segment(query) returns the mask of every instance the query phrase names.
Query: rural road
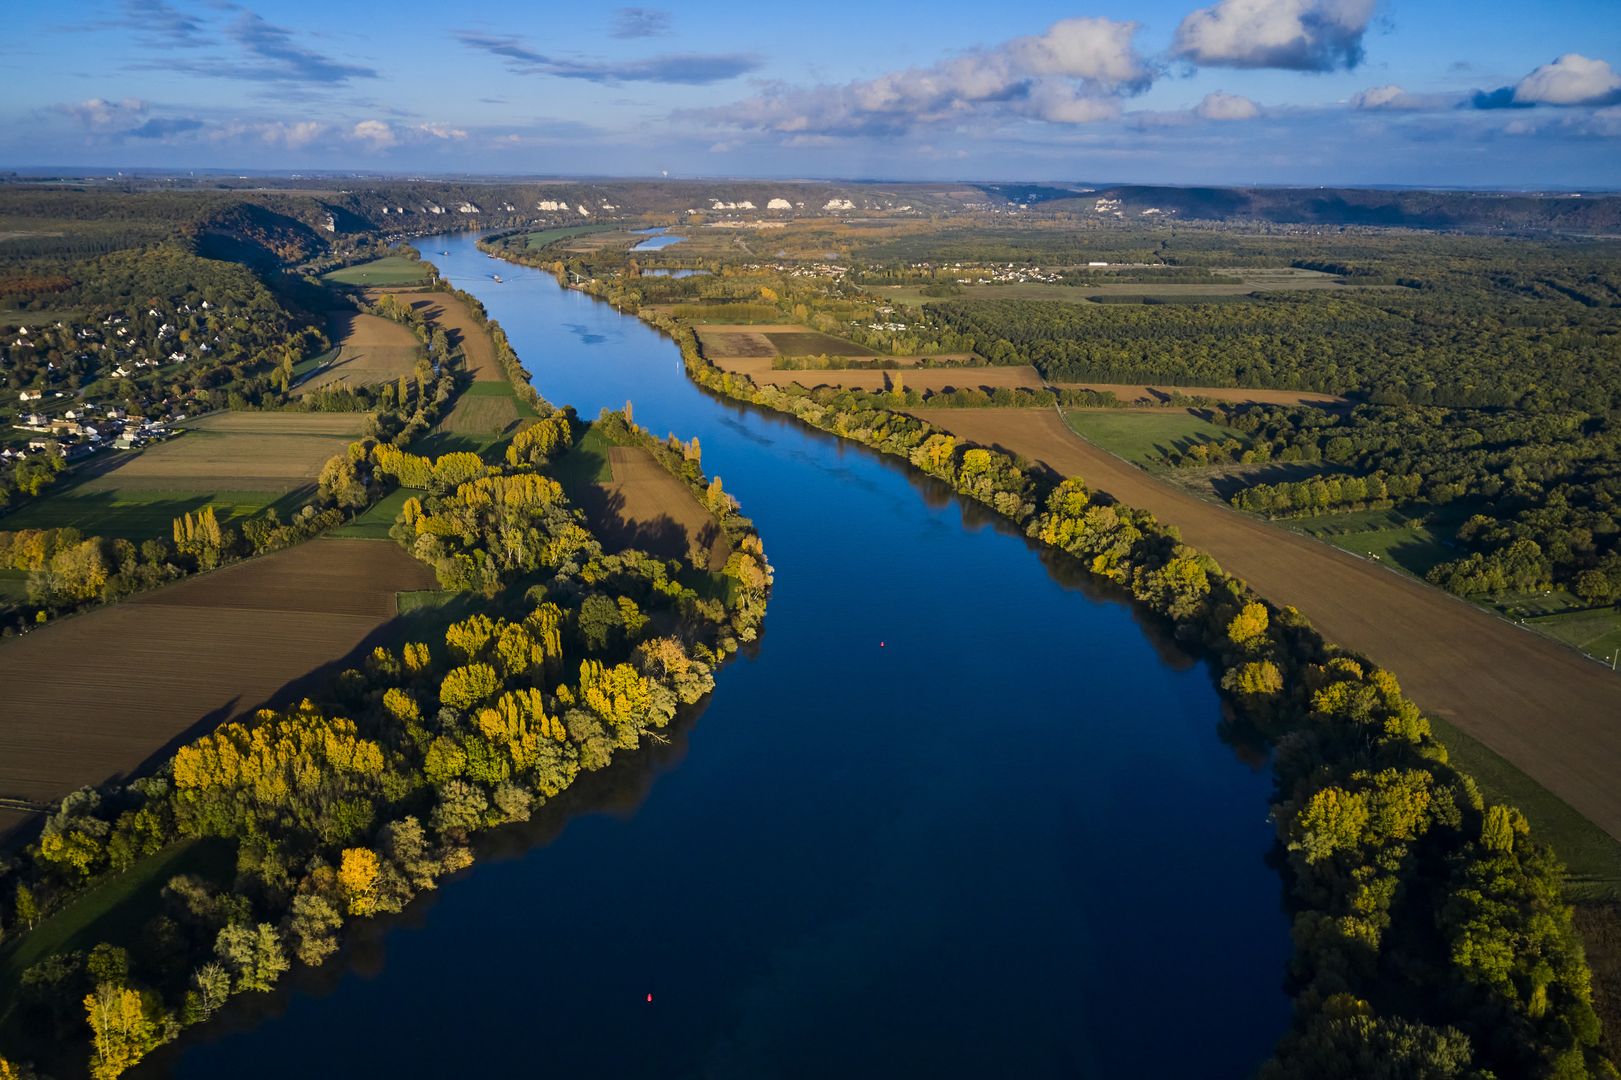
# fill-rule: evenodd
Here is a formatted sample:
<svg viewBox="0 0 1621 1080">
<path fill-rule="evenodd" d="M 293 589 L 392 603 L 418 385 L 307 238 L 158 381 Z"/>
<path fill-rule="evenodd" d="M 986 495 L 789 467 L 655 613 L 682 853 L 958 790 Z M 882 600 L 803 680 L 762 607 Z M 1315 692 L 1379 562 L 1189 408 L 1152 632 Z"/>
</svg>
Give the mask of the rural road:
<svg viewBox="0 0 1621 1080">
<path fill-rule="evenodd" d="M 1182 491 L 1081 439 L 1050 409 L 916 409 L 912 413 L 964 439 L 1035 459 L 1178 527 L 1186 542 L 1214 556 L 1226 571 L 1240 577 L 1273 603 L 1298 607 L 1328 639 L 1359 652 L 1396 674 L 1405 690 L 1423 709 L 1442 717 L 1497 752 L 1614 837 L 1621 834 L 1621 677 L 1570 649 L 1517 627 L 1439 590 L 1313 540 Z"/>
</svg>

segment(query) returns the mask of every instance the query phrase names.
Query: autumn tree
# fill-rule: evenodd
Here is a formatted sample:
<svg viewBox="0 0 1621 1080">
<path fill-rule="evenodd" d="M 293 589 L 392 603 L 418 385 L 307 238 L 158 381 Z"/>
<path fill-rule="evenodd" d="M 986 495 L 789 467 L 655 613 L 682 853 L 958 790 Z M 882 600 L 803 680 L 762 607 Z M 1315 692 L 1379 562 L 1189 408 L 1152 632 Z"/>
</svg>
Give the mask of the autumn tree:
<svg viewBox="0 0 1621 1080">
<path fill-rule="evenodd" d="M 114 1080 L 139 1062 L 151 1051 L 173 1036 L 175 1025 L 163 1011 L 156 995 L 109 983 L 103 983 L 83 999 L 92 1037 L 91 1075 L 97 1080 Z"/>
</svg>

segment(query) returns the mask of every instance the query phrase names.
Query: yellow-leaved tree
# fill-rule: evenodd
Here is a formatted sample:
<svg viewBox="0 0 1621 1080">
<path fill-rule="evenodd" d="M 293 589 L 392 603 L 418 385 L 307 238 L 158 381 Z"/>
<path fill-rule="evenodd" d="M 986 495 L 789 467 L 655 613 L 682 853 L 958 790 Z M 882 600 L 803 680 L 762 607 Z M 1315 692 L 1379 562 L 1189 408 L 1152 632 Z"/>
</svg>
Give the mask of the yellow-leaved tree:
<svg viewBox="0 0 1621 1080">
<path fill-rule="evenodd" d="M 83 1000 L 92 1034 L 91 1076 L 97 1080 L 114 1080 L 143 1059 L 147 1054 L 172 1036 L 173 1026 L 162 1010 L 156 996 L 109 983 L 102 983 Z"/>
<path fill-rule="evenodd" d="M 348 848 L 343 851 L 338 872 L 338 884 L 345 899 L 347 909 L 350 914 L 364 917 L 374 914 L 377 908 L 377 887 L 380 868 L 379 859 L 375 852 L 367 848 Z"/>
</svg>

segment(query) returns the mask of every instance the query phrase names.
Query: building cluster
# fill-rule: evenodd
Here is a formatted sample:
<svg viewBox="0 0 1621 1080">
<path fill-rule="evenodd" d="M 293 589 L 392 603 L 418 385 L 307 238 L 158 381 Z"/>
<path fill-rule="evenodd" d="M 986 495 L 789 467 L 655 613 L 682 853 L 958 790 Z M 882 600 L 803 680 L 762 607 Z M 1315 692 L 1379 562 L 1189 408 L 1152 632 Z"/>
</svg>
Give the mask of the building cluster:
<svg viewBox="0 0 1621 1080">
<path fill-rule="evenodd" d="M 80 386 L 91 387 L 100 379 L 127 380 L 164 366 L 200 360 L 215 350 L 221 340 L 216 319 L 223 311 L 207 299 L 195 305 L 151 306 L 107 314 L 78 325 L 20 326 L 0 341 L 0 380 L 35 384 L 19 390 L 14 402 L 0 401 L 0 423 L 31 436 L 25 442 L 15 436 L 0 454 L 0 462 L 10 462 L 34 453 L 53 452 L 73 461 L 103 449 L 134 449 L 170 434 L 169 424 L 195 411 L 196 403 L 185 396 L 177 398 L 146 394 L 143 389 L 125 390 L 126 405 L 99 405 L 81 399 Z M 164 419 L 155 421 L 128 412 L 125 406 L 150 413 L 164 411 Z"/>
<path fill-rule="evenodd" d="M 26 443 L 26 449 L 0 449 L 0 461 L 17 460 L 32 453 L 55 452 L 72 461 L 105 449 L 130 450 L 167 437 L 171 433 L 167 423 L 131 415 L 121 406 L 84 404 L 67 409 L 59 415 L 48 415 L 36 411 L 21 414 L 13 428 L 36 435 Z M 185 414 L 179 413 L 174 418 L 184 419 Z"/>
</svg>

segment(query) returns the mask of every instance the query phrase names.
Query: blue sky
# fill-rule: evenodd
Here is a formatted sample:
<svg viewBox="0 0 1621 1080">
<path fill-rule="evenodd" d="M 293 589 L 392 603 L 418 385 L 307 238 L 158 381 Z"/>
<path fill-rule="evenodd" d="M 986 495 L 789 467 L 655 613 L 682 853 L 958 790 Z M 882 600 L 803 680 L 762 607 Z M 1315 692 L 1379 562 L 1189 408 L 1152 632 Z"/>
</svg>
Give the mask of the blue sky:
<svg viewBox="0 0 1621 1080">
<path fill-rule="evenodd" d="M 168 0 L 19 4 L 0 50 L 0 164 L 619 175 L 1033 179 L 1191 183 L 1403 184 L 1621 187 L 1621 0 L 1093 0 L 1089 3 L 707 3 L 630 7 L 509 3 Z"/>
</svg>

